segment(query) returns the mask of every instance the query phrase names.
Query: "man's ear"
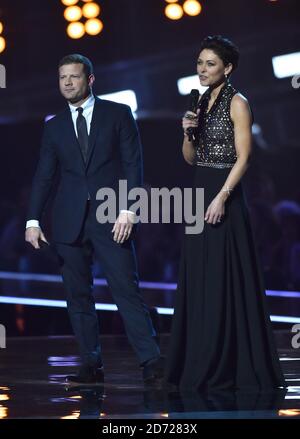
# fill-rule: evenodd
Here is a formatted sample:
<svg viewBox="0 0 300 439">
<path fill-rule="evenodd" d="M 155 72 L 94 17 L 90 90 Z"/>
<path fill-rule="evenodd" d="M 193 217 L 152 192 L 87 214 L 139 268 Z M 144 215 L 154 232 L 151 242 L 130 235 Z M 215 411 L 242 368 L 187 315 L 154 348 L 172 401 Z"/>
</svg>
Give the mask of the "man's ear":
<svg viewBox="0 0 300 439">
<path fill-rule="evenodd" d="M 94 74 L 90 74 L 88 78 L 88 83 L 89 87 L 92 87 L 95 81 L 95 77 Z"/>
</svg>

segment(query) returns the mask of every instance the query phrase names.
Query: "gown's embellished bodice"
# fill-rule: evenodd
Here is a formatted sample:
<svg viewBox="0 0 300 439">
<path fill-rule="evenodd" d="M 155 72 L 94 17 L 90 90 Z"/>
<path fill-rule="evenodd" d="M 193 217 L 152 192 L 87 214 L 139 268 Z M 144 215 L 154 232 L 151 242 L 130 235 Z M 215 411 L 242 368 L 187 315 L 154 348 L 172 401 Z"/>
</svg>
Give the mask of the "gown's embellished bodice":
<svg viewBox="0 0 300 439">
<path fill-rule="evenodd" d="M 209 112 L 207 112 L 209 97 L 209 88 L 203 95 L 198 105 L 200 109 L 199 120 L 199 127 L 196 136 L 196 144 L 197 166 L 206 166 L 218 168 L 231 168 L 235 163 L 237 158 L 234 140 L 234 127 L 230 115 L 230 106 L 232 98 L 237 92 L 230 83 L 226 83 L 222 88 L 219 93 L 216 100 L 212 106 Z"/>
</svg>

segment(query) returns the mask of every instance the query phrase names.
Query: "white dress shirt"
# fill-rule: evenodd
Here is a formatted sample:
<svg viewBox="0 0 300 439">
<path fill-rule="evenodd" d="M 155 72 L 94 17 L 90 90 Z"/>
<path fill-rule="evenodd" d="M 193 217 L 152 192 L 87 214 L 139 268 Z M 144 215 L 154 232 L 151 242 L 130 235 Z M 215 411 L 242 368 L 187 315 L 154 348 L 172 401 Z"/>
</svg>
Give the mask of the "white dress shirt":
<svg viewBox="0 0 300 439">
<path fill-rule="evenodd" d="M 87 126 L 88 135 L 90 134 L 90 130 L 95 101 L 95 97 L 91 94 L 90 97 L 79 107 L 83 108 L 83 113 L 82 113 L 86 120 Z M 77 107 L 70 104 L 69 105 L 69 106 L 71 113 L 73 123 L 75 132 L 78 138 L 76 122 L 78 115 Z M 33 220 L 28 220 L 26 223 L 26 229 L 30 227 L 40 227 L 39 222 L 40 221 L 36 220 L 32 219 Z M 126 212 L 124 213 L 129 213 L 134 214 L 134 212 L 127 210 L 121 210 L 121 213 Z"/>
<path fill-rule="evenodd" d="M 82 114 L 86 120 L 87 126 L 88 136 L 90 133 L 90 129 L 91 125 L 92 117 L 95 101 L 95 98 L 92 94 L 80 107 L 84 109 Z M 77 109 L 80 108 L 72 105 L 70 103 L 69 106 L 71 113 L 73 123 L 76 135 L 78 138 L 76 122 L 78 116 L 78 112 Z"/>
</svg>

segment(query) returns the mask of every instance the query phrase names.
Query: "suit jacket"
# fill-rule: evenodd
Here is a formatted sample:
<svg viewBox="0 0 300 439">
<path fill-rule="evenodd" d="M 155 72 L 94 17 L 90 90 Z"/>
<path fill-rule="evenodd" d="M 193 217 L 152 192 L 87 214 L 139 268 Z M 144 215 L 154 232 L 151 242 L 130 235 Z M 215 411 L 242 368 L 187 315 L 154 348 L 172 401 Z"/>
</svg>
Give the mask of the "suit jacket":
<svg viewBox="0 0 300 439">
<path fill-rule="evenodd" d="M 107 187 L 114 189 L 118 195 L 119 179 L 127 179 L 128 190 L 142 185 L 142 153 L 140 140 L 136 124 L 129 107 L 125 105 L 103 100 L 96 97 L 92 118 L 89 137 L 89 144 L 86 164 L 84 162 L 74 128 L 70 110 L 67 108 L 45 124 L 37 169 L 33 181 L 27 219 L 36 219 L 40 221 L 54 181 L 57 169 L 60 169 L 60 180 L 53 207 L 52 218 L 52 236 L 54 241 L 68 243 L 74 242 L 79 234 L 83 223 L 88 195 L 90 194 L 92 205 L 96 206 L 96 193 L 100 188 Z"/>
</svg>

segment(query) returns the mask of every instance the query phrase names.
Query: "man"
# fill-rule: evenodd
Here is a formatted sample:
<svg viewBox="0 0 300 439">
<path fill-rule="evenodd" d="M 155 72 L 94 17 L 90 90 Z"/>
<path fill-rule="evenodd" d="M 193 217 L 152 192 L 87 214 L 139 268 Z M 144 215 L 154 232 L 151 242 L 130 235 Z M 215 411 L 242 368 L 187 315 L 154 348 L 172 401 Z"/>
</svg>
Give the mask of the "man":
<svg viewBox="0 0 300 439">
<path fill-rule="evenodd" d="M 99 99 L 92 94 L 92 87 L 95 80 L 92 63 L 82 55 L 75 54 L 64 57 L 59 64 L 59 86 L 61 94 L 68 101 L 68 107 L 45 124 L 39 160 L 33 183 L 26 226 L 25 239 L 37 249 L 48 244 L 40 226 L 40 220 L 52 186 L 57 168 L 60 168 L 60 181 L 53 208 L 52 223 L 53 242 L 60 259 L 63 280 L 67 295 L 67 306 L 73 330 L 79 346 L 82 364 L 78 374 L 65 378 L 69 383 L 84 384 L 103 382 L 104 374 L 99 336 L 98 322 L 92 290 L 93 281 L 91 267 L 94 252 L 101 263 L 113 296 L 123 319 L 128 338 L 138 358 L 145 381 L 162 377 L 163 361 L 155 338 L 156 334 L 146 306 L 143 301 L 138 286 L 138 280 L 132 235 L 134 213 L 126 210 L 121 211 L 114 225 L 107 223 L 98 223 L 96 216 L 96 193 L 101 188 L 111 188 L 118 192 L 119 179 L 127 179 L 128 190 L 142 185 L 142 160 L 140 140 L 135 122 L 128 106 Z"/>
</svg>

